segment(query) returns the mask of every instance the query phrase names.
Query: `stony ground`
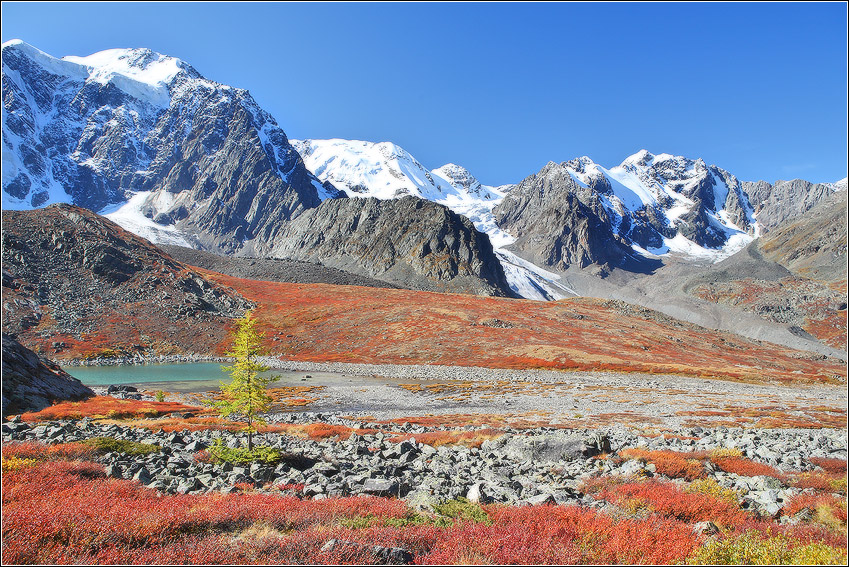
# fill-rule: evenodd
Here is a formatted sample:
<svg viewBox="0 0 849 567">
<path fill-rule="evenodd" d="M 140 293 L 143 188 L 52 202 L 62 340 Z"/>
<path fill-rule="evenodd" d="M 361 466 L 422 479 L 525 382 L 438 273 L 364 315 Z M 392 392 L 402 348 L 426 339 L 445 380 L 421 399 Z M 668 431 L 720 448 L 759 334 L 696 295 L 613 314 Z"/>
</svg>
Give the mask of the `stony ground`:
<svg viewBox="0 0 849 567">
<path fill-rule="evenodd" d="M 138 507 L 161 505 L 163 509 L 138 521 L 158 533 L 175 522 L 194 535 L 181 545 L 148 543 L 141 551 L 121 541 L 116 527 L 90 519 L 83 537 L 119 538 L 107 557 L 87 543 L 76 543 L 74 562 L 128 562 L 131 553 L 142 553 L 146 562 L 235 563 L 255 560 L 235 553 L 248 545 L 297 550 L 277 562 L 465 563 L 472 549 L 478 563 L 563 563 L 568 545 L 557 541 L 561 555 L 504 555 L 525 534 L 534 550 L 552 537 L 544 528 L 574 514 L 609 527 L 582 526 L 574 538 L 603 537 L 630 526 L 642 535 L 652 522 L 663 523 L 662 542 L 678 537 L 679 544 L 643 542 L 634 547 L 654 553 L 690 542 L 678 555 L 648 561 L 673 564 L 700 552 L 701 562 L 718 563 L 716 544 L 749 550 L 751 537 L 763 539 L 757 550 L 777 545 L 788 553 L 727 559 L 729 563 L 845 562 L 846 390 L 837 386 L 768 386 L 666 375 L 495 370 L 457 367 L 291 363 L 274 362 L 285 378 L 271 390 L 276 401 L 263 432 L 253 436 L 254 444 L 283 452 L 277 463 L 240 465 L 215 461 L 214 446 L 245 447 L 246 436 L 239 427 L 172 402 L 196 402 L 213 394 L 187 390 L 164 395 L 179 413 L 154 417 L 141 408 L 135 417 L 64 419 L 42 422 L 32 413 L 1 424 L 5 477 L 20 480 L 14 489 L 19 522 L 26 522 L 22 510 L 53 506 L 54 499 L 26 492 L 26 471 L 46 471 L 54 483 L 87 483 L 88 489 L 121 491 L 110 513 L 134 518 Z M 64 521 L 76 521 L 82 510 L 93 519 L 90 500 L 81 500 L 74 490 L 61 492 L 68 509 L 53 531 L 35 524 L 25 532 L 41 534 L 34 544 L 10 530 L 4 542 L 30 563 L 65 556 Z M 253 511 L 284 507 L 326 506 L 333 519 L 324 524 L 294 529 Z M 98 414 L 110 415 L 109 404 L 148 404 L 155 392 L 103 387 Z M 401 519 L 377 520 L 370 510 L 394 503 L 400 506 Z M 507 532 L 497 514 L 516 514 L 533 522 Z M 638 562 L 635 556 L 589 557 L 578 562 Z M 444 514 L 457 506 L 476 515 L 455 522 Z M 191 514 L 209 514 L 220 506 L 230 510 L 215 522 Z M 340 520 L 333 511 L 343 504 L 360 507 Z M 324 557 L 340 546 L 365 555 Z M 96 464 L 61 463 L 78 453 Z M 93 451 L 85 440 L 106 441 L 109 448 Z M 468 541 L 451 540 L 457 530 L 469 530 Z M 432 556 L 448 540 L 452 555 Z M 166 508 L 187 509 L 171 519 Z M 55 539 L 57 550 L 40 551 Z"/>
<path fill-rule="evenodd" d="M 143 457 L 111 452 L 100 457 L 110 477 L 134 479 L 152 488 L 171 493 L 230 492 L 246 485 L 255 488 L 289 486 L 309 497 L 345 496 L 361 494 L 402 497 L 412 506 L 427 505 L 461 497 L 474 501 L 525 504 L 559 503 L 604 506 L 582 491 L 582 481 L 595 476 L 651 477 L 662 472 L 650 460 L 629 458 L 627 450 L 672 451 L 692 455 L 698 464 L 692 476 L 708 478 L 742 496 L 742 506 L 772 517 L 804 490 L 778 478 L 784 472 L 803 473 L 817 469 L 816 459 L 846 459 L 845 430 L 751 430 L 688 428 L 677 429 L 664 436 L 645 436 L 624 426 L 590 430 L 553 430 L 549 427 L 524 430 L 480 431 L 487 438 L 477 447 L 430 445 L 415 441 L 415 435 L 440 429 L 400 423 L 375 433 L 351 433 L 346 439 L 310 440 L 277 433 L 257 434 L 254 443 L 284 450 L 290 457 L 277 466 L 210 464 L 198 455 L 217 441 L 232 448 L 245 445 L 245 434 L 208 430 L 165 433 L 84 419 L 47 424 L 7 423 L 2 425 L 3 441 L 35 441 L 63 444 L 101 436 L 155 445 L 159 450 Z M 736 474 L 714 464 L 708 455 L 730 455 L 763 464 L 768 472 L 753 476 Z M 359 424 L 350 420 L 310 414 L 271 416 L 270 422 L 321 423 L 356 428 Z"/>
<path fill-rule="evenodd" d="M 533 422 L 587 428 L 616 424 L 649 428 L 668 428 L 692 426 L 795 427 L 846 426 L 847 392 L 845 387 L 820 385 L 792 386 L 757 384 L 669 375 L 605 372 L 575 372 L 491 369 L 467 367 L 293 362 L 268 359 L 266 363 L 280 370 L 283 377 L 275 386 L 304 389 L 299 396 L 293 391 L 289 398 L 301 400 L 296 408 L 366 420 L 381 420 L 429 416 L 468 415 L 482 423 Z M 197 401 L 202 396 L 190 395 L 173 396 L 175 400 Z"/>
</svg>

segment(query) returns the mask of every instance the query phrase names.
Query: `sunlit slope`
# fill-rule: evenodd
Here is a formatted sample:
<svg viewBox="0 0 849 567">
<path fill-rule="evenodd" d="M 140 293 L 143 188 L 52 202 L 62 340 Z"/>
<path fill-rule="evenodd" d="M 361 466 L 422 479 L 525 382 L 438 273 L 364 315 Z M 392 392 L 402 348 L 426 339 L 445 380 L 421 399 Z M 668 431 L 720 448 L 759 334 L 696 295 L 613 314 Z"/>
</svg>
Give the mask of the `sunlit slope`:
<svg viewBox="0 0 849 567">
<path fill-rule="evenodd" d="M 671 373 L 744 380 L 795 382 L 846 380 L 846 370 L 842 362 L 683 323 L 653 311 L 619 302 L 583 298 L 546 303 L 524 300 L 320 284 L 297 284 L 251 281 L 204 271 L 205 277 L 232 288 L 257 305 L 256 313 L 267 336 L 267 345 L 274 355 L 296 360 L 371 363 L 427 364 L 513 368 L 533 368 Z"/>
</svg>

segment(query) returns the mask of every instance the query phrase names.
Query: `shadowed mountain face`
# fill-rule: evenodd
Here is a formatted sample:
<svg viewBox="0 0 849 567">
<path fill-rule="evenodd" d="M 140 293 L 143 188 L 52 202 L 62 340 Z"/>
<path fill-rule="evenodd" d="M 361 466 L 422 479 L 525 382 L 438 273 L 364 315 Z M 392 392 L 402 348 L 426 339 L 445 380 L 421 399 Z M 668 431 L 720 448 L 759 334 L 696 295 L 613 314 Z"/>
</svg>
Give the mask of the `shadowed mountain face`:
<svg viewBox="0 0 849 567">
<path fill-rule="evenodd" d="M 788 325 L 791 331 L 802 337 L 815 338 L 832 347 L 846 352 L 847 345 L 847 191 L 830 194 L 809 210 L 780 224 L 741 252 L 717 265 L 712 271 L 693 278 L 688 286 L 689 291 L 700 298 L 749 311 L 769 321 Z"/>
<path fill-rule="evenodd" d="M 441 205 L 413 197 L 406 197 L 398 200 L 359 199 L 339 199 L 329 200 L 290 223 L 283 225 L 267 247 L 257 250 L 261 255 L 309 261 L 421 290 L 504 296 L 511 295 L 505 277 L 488 238 L 476 230 L 470 221 Z"/>
<path fill-rule="evenodd" d="M 3 211 L 3 330 L 43 354 L 56 354 L 73 345 L 81 345 L 97 353 L 109 347 L 115 337 L 132 346 L 117 355 L 207 352 L 226 338 L 228 321 L 241 315 L 252 305 L 231 289 L 210 282 L 196 272 L 177 262 L 146 241 L 122 229 L 110 221 L 79 207 L 61 204 L 34 211 Z"/>
<path fill-rule="evenodd" d="M 23 346 L 15 339 L 4 333 L 2 337 L 2 416 L 32 411 L 39 411 L 58 401 L 71 400 L 75 401 L 94 396 L 93 391 L 65 372 L 55 363 L 40 356 Z"/>
</svg>

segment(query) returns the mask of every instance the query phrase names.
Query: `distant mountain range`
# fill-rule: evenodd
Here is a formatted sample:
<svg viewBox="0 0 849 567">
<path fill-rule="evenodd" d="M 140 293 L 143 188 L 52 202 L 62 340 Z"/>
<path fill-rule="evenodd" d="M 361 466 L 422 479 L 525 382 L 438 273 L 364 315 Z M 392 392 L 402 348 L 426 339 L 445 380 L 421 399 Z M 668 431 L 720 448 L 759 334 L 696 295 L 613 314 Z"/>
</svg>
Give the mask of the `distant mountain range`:
<svg viewBox="0 0 849 567">
<path fill-rule="evenodd" d="M 604 278 L 614 270 L 649 274 L 668 261 L 705 265 L 727 258 L 764 233 L 801 214 L 846 188 L 846 180 L 833 184 L 814 184 L 804 181 L 742 182 L 729 172 L 698 159 L 641 151 L 608 169 L 585 157 L 549 164 L 516 185 L 484 186 L 465 168 L 450 163 L 431 171 L 395 144 L 345 140 L 289 140 L 274 118 L 258 106 L 248 92 L 206 79 L 184 61 L 144 49 L 109 50 L 86 57 L 56 58 L 16 39 L 3 44 L 3 209 L 31 209 L 62 201 L 83 206 L 156 243 L 174 244 L 227 254 L 306 260 L 417 289 L 557 300 L 575 293 L 560 273 L 575 267 Z"/>
</svg>

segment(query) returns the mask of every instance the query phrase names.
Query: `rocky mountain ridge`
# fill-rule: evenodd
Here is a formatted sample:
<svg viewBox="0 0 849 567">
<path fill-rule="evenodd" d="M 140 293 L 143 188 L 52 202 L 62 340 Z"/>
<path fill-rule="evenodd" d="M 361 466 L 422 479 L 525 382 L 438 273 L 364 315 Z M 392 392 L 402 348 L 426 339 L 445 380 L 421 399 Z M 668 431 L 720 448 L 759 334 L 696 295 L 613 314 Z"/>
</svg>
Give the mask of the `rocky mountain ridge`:
<svg viewBox="0 0 849 567">
<path fill-rule="evenodd" d="M 112 217 L 143 235 L 204 248 L 238 249 L 243 241 L 258 237 L 269 226 L 294 217 L 336 192 L 324 188 L 307 170 L 272 117 L 259 108 L 248 92 L 207 80 L 187 63 L 145 49 L 111 50 L 86 57 L 54 58 L 20 41 L 3 44 L 4 138 L 4 208 L 31 208 L 54 202 L 71 202 L 95 211 L 110 212 Z"/>
<path fill-rule="evenodd" d="M 195 271 L 178 262 L 148 242 L 88 210 L 73 205 L 57 204 L 35 211 L 4 211 L 2 241 L 3 331 L 43 354 L 56 354 L 74 345 L 85 351 L 99 352 L 116 344 L 115 337 L 120 337 L 122 344 L 133 345 L 123 355 L 153 352 L 160 354 L 206 352 L 227 338 L 227 322 L 240 316 L 253 305 L 233 290 L 210 281 Z"/>
<path fill-rule="evenodd" d="M 479 281 L 446 288 L 553 300 L 574 295 L 561 272 L 575 266 L 602 277 L 617 269 L 650 274 L 661 263 L 680 260 L 700 265 L 726 258 L 764 232 L 839 190 L 839 185 L 802 182 L 742 183 L 728 172 L 697 159 L 640 151 L 609 170 L 584 157 L 547 165 L 515 186 L 486 187 L 463 168 L 452 163 L 430 171 L 398 145 L 347 140 L 307 140 L 290 142 L 273 118 L 260 108 L 247 91 L 212 82 L 183 61 L 144 49 L 111 50 L 84 57 L 54 58 L 16 39 L 3 45 L 4 140 L 3 207 L 30 208 L 67 200 L 105 214 L 123 227 L 154 241 L 229 254 L 307 257 L 331 267 L 345 266 L 359 274 L 395 273 L 394 285 L 443 290 L 456 269 L 423 270 L 414 257 L 398 253 L 392 241 L 380 243 L 380 259 L 366 250 L 355 219 L 363 205 L 318 205 L 339 197 L 391 199 L 410 196 L 439 204 L 469 219 L 483 235 L 458 240 L 468 247 L 441 246 L 453 267 L 487 254 L 483 240 L 489 238 L 506 285 L 497 274 L 499 267 L 465 272 L 488 275 Z M 427 221 L 431 207 L 367 206 L 380 215 L 383 239 L 402 233 L 410 221 L 399 213 L 420 215 L 421 242 L 437 242 L 443 225 Z M 307 253 L 304 244 L 319 225 L 332 231 L 338 246 Z M 300 216 L 317 209 L 340 218 L 297 222 Z M 436 255 L 426 261 L 439 266 L 444 260 Z M 448 233 L 464 232 L 457 223 Z"/>
<path fill-rule="evenodd" d="M 254 250 L 257 255 L 309 261 L 421 290 L 501 296 L 511 295 L 506 279 L 488 238 L 476 230 L 470 220 L 453 212 L 447 207 L 411 196 L 398 199 L 338 199 L 328 200 L 282 227 L 271 244 Z M 396 262 L 397 257 L 405 258 L 405 262 Z"/>
<path fill-rule="evenodd" d="M 100 212 L 127 229 L 153 241 L 233 254 L 261 250 L 270 251 L 288 223 L 325 200 L 345 196 L 331 185 L 319 182 L 307 169 L 274 119 L 259 107 L 247 91 L 212 82 L 180 60 L 142 49 L 110 50 L 87 57 L 54 58 L 22 42 L 14 40 L 3 45 L 4 139 L 4 209 L 26 209 L 56 202 L 72 202 Z M 399 227 L 408 220 L 391 217 L 397 209 L 384 206 L 382 224 Z M 383 257 L 400 272 L 411 271 L 406 256 Z M 346 263 L 351 259 L 325 249 L 323 259 L 330 266 Z M 477 255 L 477 250 L 450 250 L 465 258 Z M 509 293 L 507 286 L 497 286 L 499 296 Z M 353 259 L 356 265 L 367 263 L 366 257 Z M 423 234 L 424 239 L 433 241 L 437 235 Z"/>
</svg>

